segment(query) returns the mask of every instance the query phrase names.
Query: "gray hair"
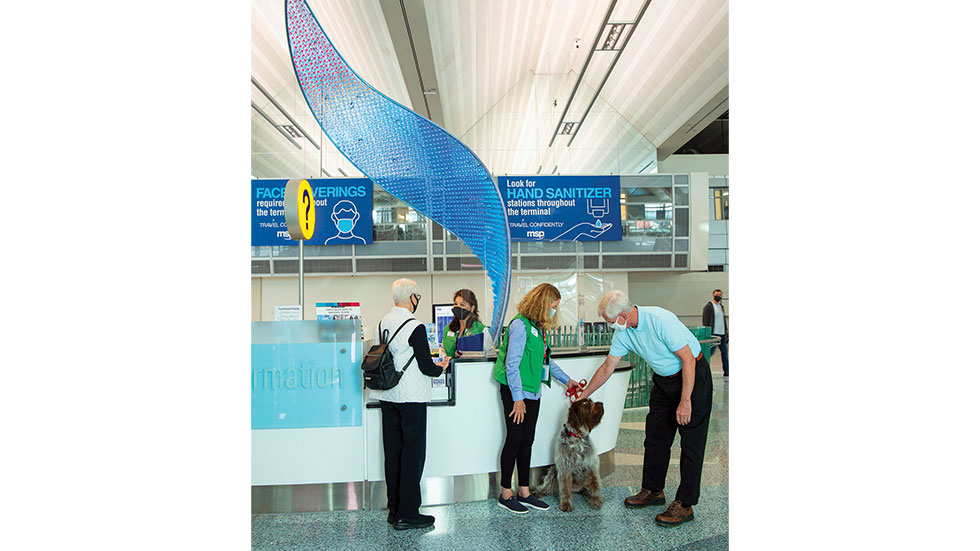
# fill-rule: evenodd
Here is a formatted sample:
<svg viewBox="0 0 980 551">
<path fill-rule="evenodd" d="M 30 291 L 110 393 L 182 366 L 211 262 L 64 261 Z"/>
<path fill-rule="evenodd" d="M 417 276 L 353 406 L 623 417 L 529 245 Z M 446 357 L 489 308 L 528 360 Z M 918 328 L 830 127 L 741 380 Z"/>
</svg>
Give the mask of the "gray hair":
<svg viewBox="0 0 980 551">
<path fill-rule="evenodd" d="M 627 296 L 622 291 L 614 290 L 604 295 L 598 304 L 598 313 L 601 317 L 610 318 L 618 316 L 620 313 L 629 311 L 632 305 Z"/>
<path fill-rule="evenodd" d="M 419 286 L 414 280 L 403 278 L 395 281 L 392 285 L 392 297 L 395 304 L 402 304 L 409 303 L 411 295 L 419 292 Z"/>
</svg>

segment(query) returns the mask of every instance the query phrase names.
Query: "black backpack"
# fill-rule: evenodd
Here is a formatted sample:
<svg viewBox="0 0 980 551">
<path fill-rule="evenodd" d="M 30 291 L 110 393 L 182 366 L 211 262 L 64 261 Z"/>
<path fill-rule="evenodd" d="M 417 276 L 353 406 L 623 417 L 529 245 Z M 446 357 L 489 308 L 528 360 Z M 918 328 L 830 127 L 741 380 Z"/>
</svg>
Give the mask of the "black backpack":
<svg viewBox="0 0 980 551">
<path fill-rule="evenodd" d="M 381 332 L 381 324 L 379 323 L 378 330 L 381 337 L 381 344 L 374 345 L 369 349 L 362 362 L 364 387 L 375 390 L 388 390 L 397 385 L 404 372 L 414 358 L 414 354 L 400 371 L 396 371 L 393 356 L 389 348 L 389 344 L 406 324 L 414 319 L 410 319 L 404 321 L 389 339 L 387 335 L 388 331 Z"/>
</svg>

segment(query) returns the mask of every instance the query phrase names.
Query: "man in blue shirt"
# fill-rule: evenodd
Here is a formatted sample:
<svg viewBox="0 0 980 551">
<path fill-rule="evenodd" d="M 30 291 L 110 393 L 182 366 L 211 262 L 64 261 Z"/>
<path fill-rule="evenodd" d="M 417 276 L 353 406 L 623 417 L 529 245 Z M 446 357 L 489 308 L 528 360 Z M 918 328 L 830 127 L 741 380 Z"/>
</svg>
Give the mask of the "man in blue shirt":
<svg viewBox="0 0 980 551">
<path fill-rule="evenodd" d="M 713 386 L 708 362 L 701 352 L 697 338 L 670 311 L 657 307 L 640 307 L 632 304 L 622 291 L 613 291 L 603 296 L 598 305 L 598 313 L 616 330 L 606 359 L 597 369 L 586 389 L 578 399 L 584 399 L 596 391 L 608 380 L 622 356 L 632 351 L 642 357 L 654 371 L 650 403 L 645 429 L 643 476 L 641 491 L 625 500 L 625 506 L 633 508 L 666 503 L 664 489 L 671 448 L 676 432 L 681 435 L 680 483 L 674 500 L 666 510 L 654 519 L 661 526 L 675 526 L 694 519 L 692 506 L 697 504 L 711 407 Z"/>
</svg>

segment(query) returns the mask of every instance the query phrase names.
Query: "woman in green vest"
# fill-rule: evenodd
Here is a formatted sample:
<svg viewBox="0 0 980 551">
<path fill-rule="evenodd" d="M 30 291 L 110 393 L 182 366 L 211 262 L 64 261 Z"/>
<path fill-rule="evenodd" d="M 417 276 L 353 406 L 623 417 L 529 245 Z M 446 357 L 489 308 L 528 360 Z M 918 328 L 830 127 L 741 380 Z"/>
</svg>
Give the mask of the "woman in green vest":
<svg viewBox="0 0 980 551">
<path fill-rule="evenodd" d="M 556 316 L 561 296 L 557 288 L 544 282 L 531 290 L 517 305 L 518 313 L 506 329 L 493 371 L 493 377 L 499 383 L 507 434 L 501 454 L 501 493 L 497 501 L 499 506 L 513 513 L 523 514 L 528 512 L 527 507 L 543 510 L 550 508 L 547 504 L 529 493 L 531 451 L 540 404 L 542 381 L 550 387 L 552 376 L 570 389 L 578 387 L 553 360 L 549 362 L 550 352 L 545 341 L 545 331 L 556 326 Z M 514 496 L 511 486 L 515 459 L 518 472 L 518 495 Z"/>
<path fill-rule="evenodd" d="M 459 338 L 483 334 L 486 328 L 479 319 L 477 299 L 473 291 L 468 289 L 461 289 L 455 292 L 453 301 L 454 305 L 452 309 L 454 316 L 452 322 L 445 327 L 442 343 L 447 356 L 459 358 L 461 355 L 456 347 L 456 342 Z M 484 334 L 484 349 L 490 336 Z"/>
</svg>

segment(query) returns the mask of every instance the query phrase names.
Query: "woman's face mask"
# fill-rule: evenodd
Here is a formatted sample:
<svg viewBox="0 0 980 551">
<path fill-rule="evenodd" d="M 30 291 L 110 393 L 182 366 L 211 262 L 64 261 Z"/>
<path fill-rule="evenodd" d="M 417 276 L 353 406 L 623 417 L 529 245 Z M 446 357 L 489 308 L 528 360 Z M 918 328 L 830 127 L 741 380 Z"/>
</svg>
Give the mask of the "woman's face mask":
<svg viewBox="0 0 980 551">
<path fill-rule="evenodd" d="M 466 317 L 470 315 L 471 311 L 455 305 L 452 309 L 454 316 L 461 321 L 466 319 Z"/>
</svg>

